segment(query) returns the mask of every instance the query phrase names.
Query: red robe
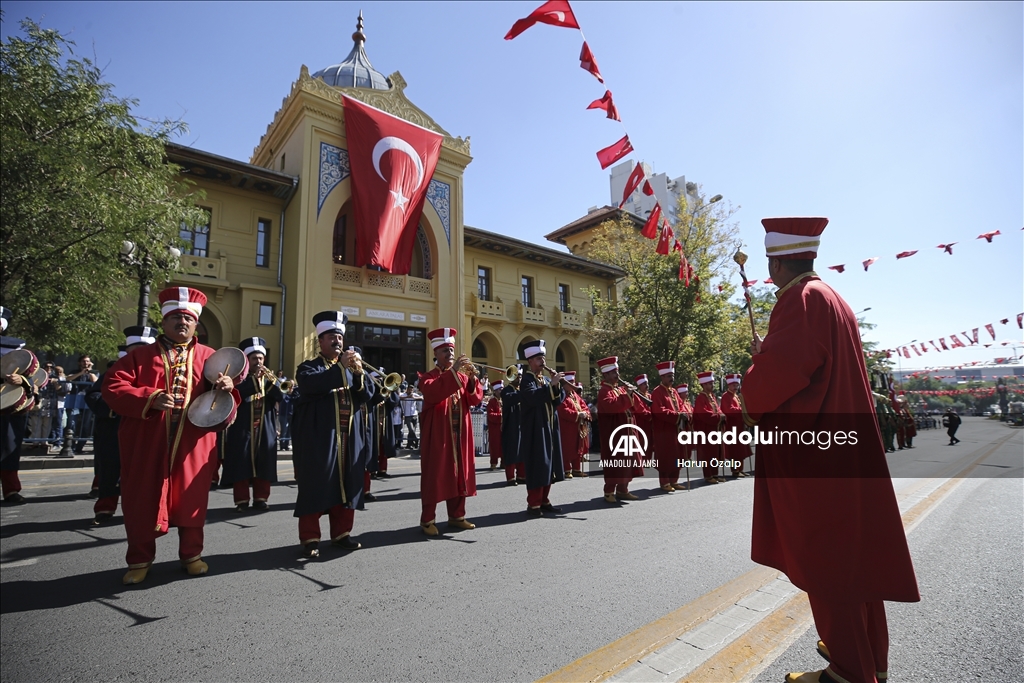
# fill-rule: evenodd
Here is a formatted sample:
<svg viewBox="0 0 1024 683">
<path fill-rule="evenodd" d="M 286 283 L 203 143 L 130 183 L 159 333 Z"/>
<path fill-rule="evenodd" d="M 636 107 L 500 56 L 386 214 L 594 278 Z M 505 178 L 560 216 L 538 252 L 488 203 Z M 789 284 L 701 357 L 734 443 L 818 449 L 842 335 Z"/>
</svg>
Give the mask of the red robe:
<svg viewBox="0 0 1024 683">
<path fill-rule="evenodd" d="M 721 398 L 720 408 L 725 415 L 725 430 L 730 432 L 734 428 L 737 435 L 747 430 L 742 414 L 742 410 L 738 394 L 727 391 Z M 725 458 L 741 461 L 751 456 L 751 448 L 749 444 L 743 444 L 738 441 L 734 444 L 723 444 L 723 450 Z M 743 465 L 735 470 L 742 471 Z"/>
<path fill-rule="evenodd" d="M 646 397 L 647 401 L 643 400 L 640 393 L 636 392 L 631 397 L 633 406 L 632 409 L 637 426 L 640 427 L 647 436 L 648 447 L 646 455 L 650 459 L 653 448 L 653 418 L 650 405 L 648 403 L 651 397 L 649 392 Z M 640 462 L 634 472 L 635 476 L 642 477 L 645 473 L 644 468 Z"/>
<path fill-rule="evenodd" d="M 856 317 L 846 302 L 811 272 L 779 290 L 765 339 L 744 379 L 744 413 L 763 433 L 771 430 L 856 431 L 857 443 L 830 441 L 828 449 L 812 445 L 766 445 L 760 439 L 757 449 L 752 538 L 752 560 L 782 570 L 798 588 L 833 599 L 919 601 L 917 584 L 877 425 Z"/>
<path fill-rule="evenodd" d="M 223 424 L 205 430 L 195 426 L 186 417 L 189 403 L 212 386 L 202 376 L 203 364 L 215 352 L 212 348 L 193 342 L 190 355 L 185 405 L 177 431 L 168 439 L 172 411 L 156 411 L 150 406 L 160 393 L 170 393 L 169 361 L 161 340 L 156 343 L 138 347 L 116 362 L 107 373 L 109 377 L 102 387 L 102 395 L 109 408 L 122 416 L 119 432 L 122 506 L 127 536 L 141 538 L 166 533 L 169 527 L 202 527 L 205 522 L 211 481 L 217 466 L 217 431 L 223 429 Z M 233 406 L 228 422 L 233 421 L 241 399 L 236 388 L 232 393 Z"/>
<path fill-rule="evenodd" d="M 496 395 L 490 399 L 487 405 L 487 415 L 486 422 L 488 431 L 490 455 L 490 462 L 493 464 L 501 461 L 502 457 L 502 405 L 500 400 Z"/>
<path fill-rule="evenodd" d="M 612 460 L 612 447 L 609 442 L 612 434 L 617 427 L 624 424 L 636 424 L 632 412 L 632 402 L 626 388 L 620 384 L 614 387 L 602 381 L 599 392 L 597 410 L 601 440 L 600 449 L 603 473 L 606 483 L 628 483 L 634 475 L 636 467 L 608 467 L 604 464 Z"/>
<path fill-rule="evenodd" d="M 693 407 L 692 418 L 693 432 L 703 432 L 705 436 L 705 442 L 702 446 L 698 440 L 695 447 L 698 459 L 708 463 L 703 469 L 703 476 L 707 478 L 717 476 L 719 464 L 712 461 L 721 459 L 721 445 L 713 445 L 707 442 L 712 433 L 720 431 L 723 415 L 713 394 L 703 391 L 698 394 Z"/>
<path fill-rule="evenodd" d="M 683 457 L 683 448 L 678 441 L 680 416 L 683 412 L 683 402 L 673 387 L 666 388 L 660 384 L 652 391 L 653 446 L 659 473 L 678 476 L 679 469 L 678 460 Z"/>
<path fill-rule="evenodd" d="M 584 454 L 584 441 L 589 447 L 588 424 L 581 421 L 580 414 L 589 415 L 589 409 L 578 394 L 574 391 L 567 391 L 565 400 L 560 403 L 557 410 L 560 424 L 559 428 L 564 469 L 566 473 L 581 470 L 581 460 Z M 584 429 L 585 436 L 581 436 L 581 428 Z"/>
<path fill-rule="evenodd" d="M 476 495 L 475 462 L 474 444 L 470 408 L 482 403 L 483 389 L 477 378 L 449 370 L 445 371 L 436 368 L 419 376 L 419 387 L 423 397 L 423 407 L 420 417 L 421 439 L 421 500 L 438 502 L 456 498 Z M 456 404 L 460 428 L 457 450 L 452 424 L 453 400 Z"/>
</svg>

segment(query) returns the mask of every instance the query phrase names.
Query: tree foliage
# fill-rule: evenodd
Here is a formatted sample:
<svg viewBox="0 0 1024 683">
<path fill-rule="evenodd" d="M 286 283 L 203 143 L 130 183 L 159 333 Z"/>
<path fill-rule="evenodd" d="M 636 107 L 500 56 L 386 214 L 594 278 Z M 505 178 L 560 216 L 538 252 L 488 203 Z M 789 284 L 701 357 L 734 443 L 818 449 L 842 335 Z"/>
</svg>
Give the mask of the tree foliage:
<svg viewBox="0 0 1024 683">
<path fill-rule="evenodd" d="M 4 41 L 0 60 L 0 122 L 3 143 L 0 164 L 0 259 L 2 304 L 14 312 L 11 333 L 26 339 L 29 347 L 36 351 L 89 352 L 112 357 L 121 333 L 112 326 L 119 302 L 138 293 L 138 275 L 117 259 L 125 239 L 153 252 L 178 243 L 179 224 L 204 220 L 177 174 L 177 168 L 165 162 L 165 142 L 186 130 L 182 121 L 139 122 L 131 113 L 138 102 L 113 96 L 113 86 L 102 81 L 102 73 L 87 59 L 74 59 L 74 43 L 25 19 L 21 34 Z M 158 283 L 167 280 L 167 271 L 157 266 L 152 274 Z"/>
<path fill-rule="evenodd" d="M 733 210 L 718 203 L 706 203 L 699 189 L 692 207 L 683 200 L 675 211 L 674 230 L 695 275 L 688 286 L 679 278 L 680 256 L 674 251 L 667 256 L 656 254 L 654 242 L 641 236 L 635 223 L 627 218 L 606 222 L 597 229 L 587 256 L 618 267 L 626 273 L 611 300 L 596 290 L 590 292 L 596 312 L 588 321 L 583 340 L 583 349 L 594 358 L 618 355 L 621 375 L 629 380 L 636 374 L 654 372 L 655 362 L 676 360 L 676 381 L 692 383 L 698 371 L 721 368 L 727 355 L 726 340 L 729 334 L 731 285 L 726 284 L 720 292 L 716 283 L 731 275 L 730 268 L 735 268 L 731 258 L 738 244 L 738 227 L 730 221 Z"/>
</svg>

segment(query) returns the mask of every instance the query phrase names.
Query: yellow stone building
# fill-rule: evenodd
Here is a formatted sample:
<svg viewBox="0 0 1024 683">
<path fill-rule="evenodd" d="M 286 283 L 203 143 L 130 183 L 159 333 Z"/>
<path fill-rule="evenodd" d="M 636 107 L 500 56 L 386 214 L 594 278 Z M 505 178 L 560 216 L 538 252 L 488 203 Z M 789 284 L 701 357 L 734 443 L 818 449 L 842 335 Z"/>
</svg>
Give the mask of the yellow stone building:
<svg viewBox="0 0 1024 683">
<path fill-rule="evenodd" d="M 580 334 L 593 306 L 586 291 L 613 292 L 621 271 L 576 255 L 463 225 L 464 171 L 472 161 L 469 138 L 454 137 L 404 96 L 405 82 L 398 71 L 386 78 L 373 69 L 365 53 L 361 21 L 347 59 L 311 75 L 304 65 L 248 163 L 173 144 L 168 146 L 168 156 L 205 195 L 196 202 L 208 211 L 208 226 L 182 226 L 182 235 L 191 245 L 172 284 L 199 287 L 210 299 L 201 319 L 200 334 L 211 347 L 235 345 L 244 337 L 261 335 L 269 345 L 268 365 L 291 376 L 299 362 L 316 354 L 312 316 L 321 310 L 346 310 L 351 321 L 345 343 L 360 346 L 371 364 L 411 376 L 433 366 L 426 331 L 449 325 L 459 329 L 457 351 L 499 368 L 515 362 L 518 345 L 525 340 L 545 339 L 551 367 L 581 371 L 581 379 L 592 375 L 589 359 L 580 350 Z M 356 233 L 351 208 L 352 198 L 342 93 L 443 135 L 440 159 L 429 185 L 410 275 L 396 275 L 356 266 L 354 261 Z M 120 322 L 127 327 L 135 318 L 127 312 Z"/>
</svg>

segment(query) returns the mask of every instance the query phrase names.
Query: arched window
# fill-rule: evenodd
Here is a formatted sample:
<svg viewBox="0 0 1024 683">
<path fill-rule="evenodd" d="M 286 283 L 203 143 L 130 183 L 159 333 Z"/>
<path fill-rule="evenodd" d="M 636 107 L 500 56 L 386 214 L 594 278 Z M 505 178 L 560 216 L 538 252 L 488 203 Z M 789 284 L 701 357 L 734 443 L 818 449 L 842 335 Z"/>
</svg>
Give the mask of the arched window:
<svg viewBox="0 0 1024 683">
<path fill-rule="evenodd" d="M 488 354 L 486 346 L 480 338 L 473 341 L 471 353 L 474 360 L 478 360 L 481 362 L 486 362 L 488 358 Z"/>
<path fill-rule="evenodd" d="M 556 372 L 564 372 L 567 370 L 566 365 L 565 355 L 560 345 L 556 351 L 555 364 L 555 368 Z"/>
</svg>

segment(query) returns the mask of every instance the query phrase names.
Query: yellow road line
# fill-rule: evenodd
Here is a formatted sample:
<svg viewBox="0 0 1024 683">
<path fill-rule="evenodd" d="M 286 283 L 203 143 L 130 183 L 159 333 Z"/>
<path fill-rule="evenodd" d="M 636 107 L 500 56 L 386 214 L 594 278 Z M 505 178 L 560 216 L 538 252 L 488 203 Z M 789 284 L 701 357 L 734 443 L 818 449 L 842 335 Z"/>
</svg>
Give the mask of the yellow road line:
<svg viewBox="0 0 1024 683">
<path fill-rule="evenodd" d="M 540 679 L 541 682 L 559 682 L 600 681 L 608 678 L 645 656 L 659 649 L 687 631 L 699 625 L 721 611 L 734 604 L 744 596 L 775 580 L 779 575 L 778 571 L 765 567 L 758 567 L 662 617 Z"/>
</svg>

